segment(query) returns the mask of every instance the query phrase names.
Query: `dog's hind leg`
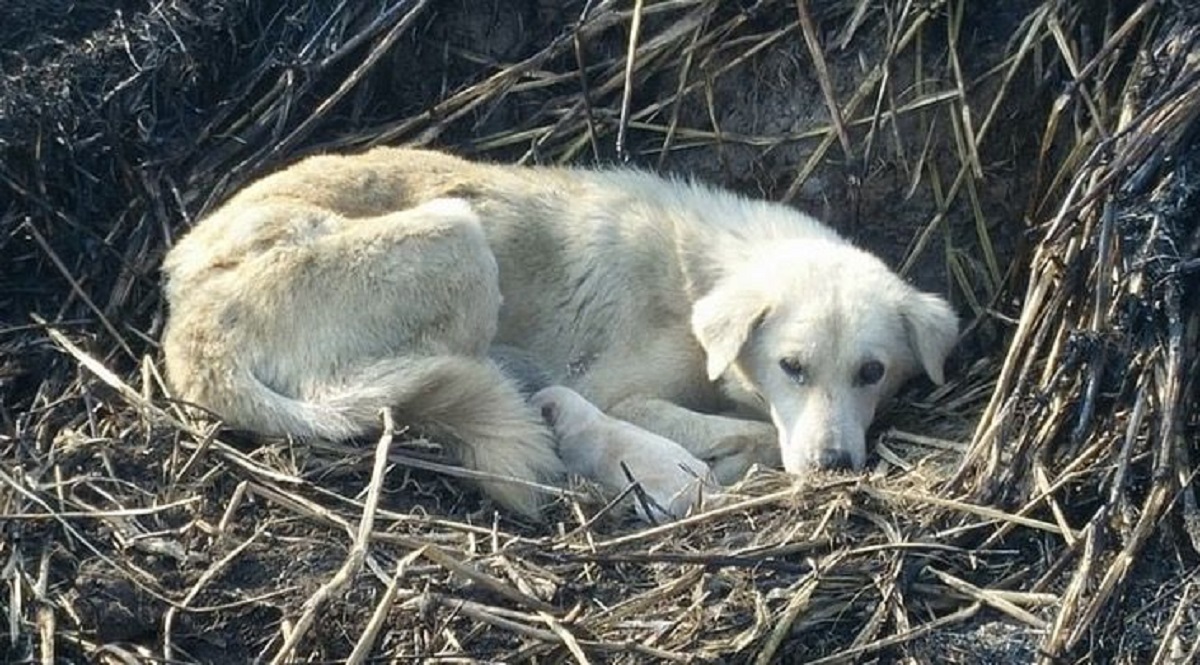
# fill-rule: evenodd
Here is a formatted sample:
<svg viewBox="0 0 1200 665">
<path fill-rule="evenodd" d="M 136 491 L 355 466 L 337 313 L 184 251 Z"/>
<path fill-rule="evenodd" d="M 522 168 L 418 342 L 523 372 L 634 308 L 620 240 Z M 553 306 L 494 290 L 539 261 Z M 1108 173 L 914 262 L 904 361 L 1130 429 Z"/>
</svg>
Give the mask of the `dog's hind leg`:
<svg viewBox="0 0 1200 665">
<path fill-rule="evenodd" d="M 478 470 L 532 481 L 554 476 L 560 468 L 548 430 L 524 402 L 515 387 L 485 356 L 495 333 L 500 302 L 497 266 L 477 217 L 463 200 L 442 200 L 378 217 L 349 219 L 294 198 L 271 198 L 223 209 L 197 227 L 165 260 L 171 316 L 164 338 L 164 354 L 172 386 L 179 397 L 210 409 L 232 426 L 264 434 L 340 439 L 378 431 L 380 409 L 392 408 L 400 420 L 443 427 L 462 442 L 455 447 L 465 463 Z M 538 500 L 527 487 L 487 482 L 484 488 L 505 505 L 532 515 Z"/>
</svg>

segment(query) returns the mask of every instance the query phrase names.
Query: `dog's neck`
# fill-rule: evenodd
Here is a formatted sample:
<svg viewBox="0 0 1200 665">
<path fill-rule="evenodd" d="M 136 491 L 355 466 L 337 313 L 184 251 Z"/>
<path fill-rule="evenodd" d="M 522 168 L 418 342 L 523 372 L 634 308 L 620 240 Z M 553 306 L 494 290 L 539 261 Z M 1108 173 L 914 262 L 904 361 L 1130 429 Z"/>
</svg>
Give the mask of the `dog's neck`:
<svg viewBox="0 0 1200 665">
<path fill-rule="evenodd" d="M 683 281 L 682 288 L 688 299 L 692 304 L 709 293 L 721 279 L 753 260 L 756 248 L 774 239 L 767 236 L 754 237 L 754 229 L 732 229 L 726 223 L 710 221 L 711 212 L 698 208 L 689 212 L 706 223 L 696 224 L 694 220 L 682 220 L 675 223 L 673 227 L 675 255 Z M 752 226 L 752 222 L 746 218 L 746 227 Z"/>
<path fill-rule="evenodd" d="M 682 287 L 690 302 L 694 303 L 709 292 L 727 274 L 738 271 L 781 242 L 805 239 L 843 241 L 836 233 L 810 217 L 785 205 L 748 199 L 739 195 L 693 183 L 676 182 L 675 187 L 689 189 L 691 196 L 680 197 L 679 201 L 688 204 L 672 218 L 675 254 L 683 281 Z"/>
</svg>

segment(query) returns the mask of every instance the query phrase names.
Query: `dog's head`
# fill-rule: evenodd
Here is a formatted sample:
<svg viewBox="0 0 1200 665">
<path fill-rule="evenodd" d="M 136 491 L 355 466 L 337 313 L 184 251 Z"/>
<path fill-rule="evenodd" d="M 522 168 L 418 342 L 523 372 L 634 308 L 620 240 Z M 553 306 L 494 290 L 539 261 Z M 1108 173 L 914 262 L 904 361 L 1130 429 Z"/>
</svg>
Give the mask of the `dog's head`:
<svg viewBox="0 0 1200 665">
<path fill-rule="evenodd" d="M 936 383 L 943 383 L 943 364 L 957 337 L 958 319 L 943 298 L 915 290 L 872 255 L 842 243 L 812 240 L 783 242 L 717 281 L 713 289 L 693 305 L 692 330 L 706 353 L 709 379 L 724 379 L 732 395 L 746 394 L 758 399 L 777 429 L 784 467 L 795 474 L 810 468 L 859 469 L 866 461 L 866 431 L 881 400 L 893 394 L 903 382 L 923 371 Z"/>
</svg>

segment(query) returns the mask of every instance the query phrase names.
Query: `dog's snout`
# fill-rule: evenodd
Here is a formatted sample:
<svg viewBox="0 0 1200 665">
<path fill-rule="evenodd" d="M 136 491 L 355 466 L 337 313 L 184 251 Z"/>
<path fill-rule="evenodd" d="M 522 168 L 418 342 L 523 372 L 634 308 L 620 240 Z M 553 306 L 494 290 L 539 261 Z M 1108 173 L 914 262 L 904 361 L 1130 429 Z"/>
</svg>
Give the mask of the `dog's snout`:
<svg viewBox="0 0 1200 665">
<path fill-rule="evenodd" d="M 819 467 L 826 470 L 837 471 L 844 471 L 851 470 L 853 466 L 851 455 L 847 451 L 835 449 L 825 449 L 820 451 L 817 461 Z"/>
</svg>

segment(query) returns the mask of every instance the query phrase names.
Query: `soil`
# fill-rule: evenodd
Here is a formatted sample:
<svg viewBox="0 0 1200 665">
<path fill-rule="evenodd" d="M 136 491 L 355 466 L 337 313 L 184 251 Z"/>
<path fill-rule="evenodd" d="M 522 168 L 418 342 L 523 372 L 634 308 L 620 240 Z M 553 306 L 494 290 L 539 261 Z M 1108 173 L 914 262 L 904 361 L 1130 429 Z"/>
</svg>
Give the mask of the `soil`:
<svg viewBox="0 0 1200 665">
<path fill-rule="evenodd" d="M 0 189 L 22 201 L 2 203 L 0 338 L 0 459 L 51 494 L 48 450 L 60 475 L 77 480 L 65 490 L 74 502 L 107 506 L 114 495 L 148 508 L 189 501 L 130 520 L 114 514 L 69 523 L 7 521 L 0 554 L 27 573 L 46 570 L 46 598 L 56 598 L 59 628 L 71 636 L 60 658 L 81 663 L 100 644 L 135 660 L 152 658 L 168 640 L 181 662 L 250 662 L 278 649 L 280 628 L 345 562 L 350 536 L 334 521 L 239 492 L 252 475 L 237 469 L 232 456 L 205 455 L 179 488 L 176 473 L 192 450 L 180 445 L 180 433 L 105 404 L 113 395 L 41 337 L 30 336 L 27 311 L 64 322 L 97 356 L 131 376 L 140 371 L 163 321 L 155 262 L 175 232 L 252 173 L 201 174 L 206 159 L 269 140 L 269 128 L 246 129 L 229 120 L 230 138 L 205 133 L 238 95 L 263 94 L 269 83 L 247 78 L 253 64 L 273 59 L 303 78 L 300 35 L 339 3 L 275 2 L 253 11 L 237 0 L 157 3 L 128 0 L 117 2 L 4 2 L 0 32 Z M 811 139 L 752 144 L 741 139 L 802 131 L 828 122 L 828 110 L 802 38 L 796 33 L 687 98 L 678 110 L 679 124 L 735 138 L 674 149 L 659 163 L 660 133 L 634 130 L 629 141 L 632 163 L 724 185 L 755 196 L 781 199 L 817 146 Z M 352 132 L 418 111 L 501 65 L 529 57 L 569 29 L 582 10 L 582 2 L 456 0 L 429 11 L 387 56 L 353 111 L 338 108 L 295 153 L 336 144 Z M 941 207 L 926 169 L 952 174 L 959 164 L 950 130 L 915 112 L 879 132 L 868 149 L 846 156 L 836 142 L 792 201 L 898 266 Z M 998 115 L 1004 139 L 988 142 L 978 200 L 995 234 L 995 251 L 1004 267 L 1018 255 L 1038 138 L 1036 115 L 1050 100 L 1045 90 L 1034 85 Z M 1159 592 L 1168 585 L 1190 594 L 1197 564 L 1174 543 L 1160 541 L 1135 569 L 1134 591 L 1097 624 L 1096 641 L 1112 626 L 1111 662 L 1140 662 L 1171 615 Z M 970 621 L 889 651 L 881 662 L 1033 662 L 1041 633 L 985 611 Z M 311 659 L 345 659 L 407 548 L 399 541 L 372 546 L 371 560 L 344 594 L 325 605 L 309 637 Z M 482 497 L 439 475 L 396 468 L 391 473 L 383 507 L 395 514 L 456 518 L 485 532 L 495 520 Z M 311 499 L 346 508 L 329 496 L 359 497 L 366 483 L 362 465 L 347 467 L 282 442 L 242 443 L 235 450 L 320 481 Z M 947 211 L 943 230 L 915 262 L 910 278 L 925 289 L 950 293 L 967 314 L 968 286 L 947 273 L 945 253 L 977 250 L 974 211 L 960 200 Z M 1003 58 L 1008 36 L 1038 2 L 975 3 L 962 30 L 965 76 L 971 80 Z M 475 154 L 480 138 L 521 124 L 552 102 L 552 92 L 517 93 L 444 129 L 437 144 Z M 827 50 L 835 97 L 849 99 L 863 77 L 862 64 L 886 59 L 886 23 L 875 15 L 842 47 Z M 631 588 L 589 588 L 573 580 L 535 591 L 562 607 L 589 602 L 615 606 L 644 588 L 670 584 L 682 568 L 659 564 L 629 572 Z M 890 103 L 903 106 L 928 91 L 949 89 L 944 60 L 923 64 L 931 76 L 916 80 L 917 63 L 909 51 L 891 62 Z M 430 605 L 445 597 L 494 601 L 494 591 L 417 564 Z M 380 648 L 411 633 L 437 638 L 480 630 L 478 623 L 456 614 L 447 622 L 430 607 L 418 612 L 430 625 L 384 638 Z M 958 364 L 995 354 L 1004 329 L 994 321 L 974 328 Z M 25 662 L 36 650 L 36 631 L 27 624 L 0 645 L 0 661 Z M 668 67 L 646 80 L 636 93 L 640 100 L 673 95 L 681 70 Z M 545 536 L 547 525 L 570 522 L 564 509 L 541 526 L 503 518 L 504 532 L 532 540 Z M 117 351 L 96 319 L 97 310 L 113 320 L 137 345 L 130 355 Z M 750 29 L 765 33 L 791 20 L 792 3 L 753 16 Z M 857 2 L 815 2 L 822 25 L 843 25 Z M 472 654 L 484 662 L 521 653 L 521 640 L 496 638 L 493 651 Z M 605 42 L 584 45 L 593 62 L 621 52 L 625 45 L 610 31 Z M 438 537 L 428 522 L 396 520 L 394 536 Z M 733 593 L 713 566 L 704 604 Z M 748 618 L 712 616 L 708 625 L 734 634 Z M 1195 639 L 1200 601 L 1191 602 L 1181 640 Z M 21 224 L 33 215 L 48 219 L 41 242 Z M 554 571 L 558 558 L 526 549 L 527 560 Z M 434 654 L 450 642 L 406 644 L 408 652 Z M 618 159 L 609 140 L 602 152 L 576 161 L 609 162 Z M 795 661 L 822 653 L 815 643 L 788 652 Z M 762 588 L 787 589 L 788 581 L 766 571 Z M 306 110 L 333 87 L 327 82 L 313 85 Z M 701 79 L 727 63 L 713 60 L 690 75 Z M 501 160 L 525 151 L 525 145 L 482 155 Z M 188 611 L 178 611 L 167 635 L 166 613 L 186 599 Z M 852 146 L 863 146 L 866 128 L 851 128 Z M 613 536 L 628 531 L 628 522 L 599 527 Z M 53 250 L 66 271 L 47 262 L 43 244 Z M 212 187 L 198 194 L 187 183 L 206 178 Z M 831 640 L 844 644 L 855 635 L 831 631 Z M 998 283 L 970 296 L 986 301 Z M 10 587 L 0 606 L 17 607 Z M 0 512 L 24 512 L 25 504 L 0 507 Z M 63 273 L 86 276 L 73 286 Z M 257 165 L 267 169 L 294 155 Z M 966 270 L 984 271 L 977 259 Z"/>
</svg>

